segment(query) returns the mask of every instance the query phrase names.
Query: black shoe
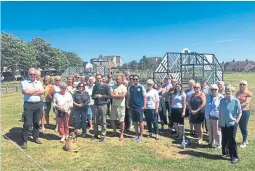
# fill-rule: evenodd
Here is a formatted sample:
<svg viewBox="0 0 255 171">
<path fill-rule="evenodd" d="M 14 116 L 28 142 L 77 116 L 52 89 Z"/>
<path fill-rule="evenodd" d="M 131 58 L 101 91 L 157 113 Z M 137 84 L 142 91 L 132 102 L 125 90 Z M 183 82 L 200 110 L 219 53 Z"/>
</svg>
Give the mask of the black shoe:
<svg viewBox="0 0 255 171">
<path fill-rule="evenodd" d="M 37 139 L 33 141 L 37 144 L 42 144 L 42 142 L 38 139 Z"/>
<path fill-rule="evenodd" d="M 239 158 L 233 158 L 231 162 L 233 164 L 235 164 L 239 162 L 240 161 Z"/>
<path fill-rule="evenodd" d="M 99 142 L 104 142 L 104 137 L 101 137 L 99 140 Z"/>
<path fill-rule="evenodd" d="M 27 143 L 25 141 L 21 146 L 22 149 L 27 149 Z"/>
</svg>

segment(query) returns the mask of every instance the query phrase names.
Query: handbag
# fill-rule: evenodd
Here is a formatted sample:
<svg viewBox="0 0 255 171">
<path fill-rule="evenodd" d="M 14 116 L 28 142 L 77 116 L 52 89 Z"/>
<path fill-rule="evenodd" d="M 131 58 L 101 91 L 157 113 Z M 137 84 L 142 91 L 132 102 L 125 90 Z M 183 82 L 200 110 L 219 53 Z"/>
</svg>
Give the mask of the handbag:
<svg viewBox="0 0 255 171">
<path fill-rule="evenodd" d="M 67 113 L 66 112 L 61 110 L 57 110 L 58 117 L 62 117 L 66 116 Z"/>
</svg>

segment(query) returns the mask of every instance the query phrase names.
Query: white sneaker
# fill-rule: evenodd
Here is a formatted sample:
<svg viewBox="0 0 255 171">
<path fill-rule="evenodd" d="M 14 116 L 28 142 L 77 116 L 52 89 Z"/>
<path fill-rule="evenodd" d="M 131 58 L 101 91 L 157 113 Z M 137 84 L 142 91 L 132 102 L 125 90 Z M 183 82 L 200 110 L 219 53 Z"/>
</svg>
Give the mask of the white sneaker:
<svg viewBox="0 0 255 171">
<path fill-rule="evenodd" d="M 63 135 L 60 141 L 62 144 L 64 142 L 66 137 L 64 136 L 66 135 Z"/>
<path fill-rule="evenodd" d="M 247 143 L 245 142 L 243 142 L 240 146 L 240 148 L 245 148 Z"/>
<path fill-rule="evenodd" d="M 54 131 L 57 132 L 58 132 L 58 127 L 57 125 Z"/>
</svg>

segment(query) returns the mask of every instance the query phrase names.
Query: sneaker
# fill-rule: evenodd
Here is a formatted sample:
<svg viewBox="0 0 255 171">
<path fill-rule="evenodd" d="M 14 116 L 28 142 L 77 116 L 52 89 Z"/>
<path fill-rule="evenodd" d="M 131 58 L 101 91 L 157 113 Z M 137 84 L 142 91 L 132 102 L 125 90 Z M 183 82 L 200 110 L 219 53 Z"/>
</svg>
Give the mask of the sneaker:
<svg viewBox="0 0 255 171">
<path fill-rule="evenodd" d="M 62 143 L 66 142 L 65 141 L 65 136 L 63 135 L 60 141 Z"/>
<path fill-rule="evenodd" d="M 245 148 L 247 144 L 248 143 L 244 142 L 240 145 L 240 148 Z"/>
<path fill-rule="evenodd" d="M 152 137 L 152 133 L 150 131 L 149 136 L 150 137 Z"/>
<path fill-rule="evenodd" d="M 131 140 L 136 141 L 137 141 L 138 138 L 139 140 L 139 137 L 137 136 L 135 137 Z"/>
<path fill-rule="evenodd" d="M 57 132 L 58 132 L 58 127 L 57 125 L 54 131 Z"/>
<path fill-rule="evenodd" d="M 246 141 L 246 145 L 249 145 L 249 143 L 250 142 Z"/>
<path fill-rule="evenodd" d="M 22 149 L 27 149 L 27 143 L 25 141 L 21 146 Z"/>
<path fill-rule="evenodd" d="M 38 139 L 37 139 L 33 141 L 37 144 L 42 144 L 42 142 Z"/>
<path fill-rule="evenodd" d="M 225 154 L 221 156 L 223 159 L 229 159 L 231 157 L 227 154 Z"/>
<path fill-rule="evenodd" d="M 217 145 L 215 149 L 215 151 L 217 151 L 221 149 L 222 147 L 219 145 Z"/>
<path fill-rule="evenodd" d="M 85 138 L 86 137 L 86 133 L 82 133 L 82 137 Z"/>
<path fill-rule="evenodd" d="M 138 142 L 142 142 L 142 138 L 139 137 L 136 141 Z"/>
<path fill-rule="evenodd" d="M 239 158 L 233 158 L 231 162 L 233 164 L 235 164 L 239 162 L 240 161 Z"/>
<path fill-rule="evenodd" d="M 99 142 L 104 142 L 104 137 L 101 137 L 99 140 Z"/>
</svg>

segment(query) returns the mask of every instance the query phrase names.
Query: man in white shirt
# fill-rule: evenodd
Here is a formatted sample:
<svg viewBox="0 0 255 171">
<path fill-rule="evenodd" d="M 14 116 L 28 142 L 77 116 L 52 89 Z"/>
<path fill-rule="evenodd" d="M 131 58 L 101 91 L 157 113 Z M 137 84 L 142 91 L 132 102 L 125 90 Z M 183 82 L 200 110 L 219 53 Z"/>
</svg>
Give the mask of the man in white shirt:
<svg viewBox="0 0 255 171">
<path fill-rule="evenodd" d="M 95 77 L 89 77 L 88 84 L 89 85 L 85 86 L 85 91 L 88 92 L 89 96 L 90 94 L 90 101 L 89 105 L 88 105 L 91 110 L 91 111 L 88 112 L 88 116 L 89 126 L 90 126 L 89 130 L 92 130 L 93 128 L 92 122 L 93 116 L 95 113 L 95 108 L 94 101 L 92 97 L 92 92 L 94 85 L 95 81 Z"/>
<path fill-rule="evenodd" d="M 30 79 L 25 81 L 21 84 L 22 88 L 22 91 L 24 95 L 24 123 L 22 135 L 23 144 L 20 146 L 24 149 L 28 148 L 27 147 L 27 143 L 29 134 L 29 129 L 33 124 L 33 138 L 34 142 L 38 144 L 42 144 L 40 140 L 39 139 L 39 132 L 41 116 L 43 104 L 42 99 L 42 94 L 44 93 L 44 89 L 42 84 L 41 82 L 36 80 L 37 71 L 33 68 L 30 68 L 28 74 L 29 72 L 29 75 Z"/>
</svg>

